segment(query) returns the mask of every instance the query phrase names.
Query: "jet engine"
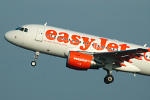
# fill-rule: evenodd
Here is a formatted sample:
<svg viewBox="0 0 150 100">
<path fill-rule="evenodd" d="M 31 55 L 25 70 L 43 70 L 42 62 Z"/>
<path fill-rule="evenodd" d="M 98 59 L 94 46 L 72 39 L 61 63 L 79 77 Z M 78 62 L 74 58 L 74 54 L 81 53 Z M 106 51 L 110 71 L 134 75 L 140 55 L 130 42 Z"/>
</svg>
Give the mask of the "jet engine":
<svg viewBox="0 0 150 100">
<path fill-rule="evenodd" d="M 74 51 L 70 51 L 68 57 L 66 64 L 66 67 L 77 70 L 82 70 L 95 69 L 99 69 L 101 66 L 101 64 L 99 64 L 94 61 L 94 57 L 91 55 L 86 54 Z"/>
</svg>

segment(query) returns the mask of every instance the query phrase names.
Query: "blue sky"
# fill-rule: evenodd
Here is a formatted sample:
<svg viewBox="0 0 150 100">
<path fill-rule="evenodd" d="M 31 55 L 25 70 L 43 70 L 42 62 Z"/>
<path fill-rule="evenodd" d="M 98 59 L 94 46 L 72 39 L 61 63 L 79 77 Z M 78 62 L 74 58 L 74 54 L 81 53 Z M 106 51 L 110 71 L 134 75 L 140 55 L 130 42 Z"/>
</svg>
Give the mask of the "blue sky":
<svg viewBox="0 0 150 100">
<path fill-rule="evenodd" d="M 107 72 L 102 69 L 98 70 L 78 71 L 66 68 L 66 59 L 56 57 L 43 54 L 40 54 L 39 58 L 37 62 L 37 66 L 34 68 L 30 66 L 30 62 L 33 60 L 34 52 L 23 49 L 15 46 L 9 43 L 4 39 L 4 35 L 7 31 L 12 30 L 19 26 L 26 24 L 43 24 L 48 21 L 48 25 L 85 33 L 91 34 L 108 38 L 115 39 L 136 44 L 143 45 L 147 43 L 150 48 L 150 1 L 148 0 L 1 0 L 0 3 L 0 70 L 0 100 L 66 100 L 102 100 L 100 99 L 109 100 L 139 100 L 143 99 L 148 100 L 150 97 L 149 93 L 150 87 L 149 85 L 150 81 L 150 77 L 148 76 L 137 75 L 137 77 L 133 77 L 133 74 L 117 72 L 113 71 L 113 76 L 115 77 L 115 81 L 111 84 L 107 85 L 102 81 L 105 76 Z"/>
</svg>

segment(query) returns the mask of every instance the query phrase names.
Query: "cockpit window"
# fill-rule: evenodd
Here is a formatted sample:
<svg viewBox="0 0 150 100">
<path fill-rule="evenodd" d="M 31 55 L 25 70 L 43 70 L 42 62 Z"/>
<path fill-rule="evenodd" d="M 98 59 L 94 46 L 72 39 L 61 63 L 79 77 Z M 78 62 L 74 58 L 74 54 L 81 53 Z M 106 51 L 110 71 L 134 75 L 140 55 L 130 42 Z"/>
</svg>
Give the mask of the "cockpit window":
<svg viewBox="0 0 150 100">
<path fill-rule="evenodd" d="M 24 32 L 28 32 L 28 30 L 29 29 L 25 28 Z"/>
<path fill-rule="evenodd" d="M 28 32 L 28 29 L 27 28 L 19 27 L 14 30 L 19 30 L 23 32 Z"/>
<path fill-rule="evenodd" d="M 14 30 L 20 30 L 22 28 L 20 27 L 19 27 Z"/>
<path fill-rule="evenodd" d="M 24 31 L 24 28 L 20 28 L 21 31 Z"/>
</svg>

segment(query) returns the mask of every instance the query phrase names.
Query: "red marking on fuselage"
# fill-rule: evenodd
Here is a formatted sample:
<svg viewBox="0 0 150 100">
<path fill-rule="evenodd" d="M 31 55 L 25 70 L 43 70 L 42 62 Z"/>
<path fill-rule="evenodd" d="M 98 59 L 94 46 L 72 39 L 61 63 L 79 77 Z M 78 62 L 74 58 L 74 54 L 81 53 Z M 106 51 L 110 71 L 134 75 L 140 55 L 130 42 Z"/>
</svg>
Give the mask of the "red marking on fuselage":
<svg viewBox="0 0 150 100">
<path fill-rule="evenodd" d="M 110 52 L 111 51 L 117 51 L 119 48 L 120 46 L 120 50 L 126 50 L 126 49 L 131 47 L 127 46 L 127 44 L 121 44 L 119 45 L 115 43 L 108 43 L 107 45 L 108 39 L 103 38 L 99 38 L 101 42 L 100 44 L 96 43 L 94 43 L 95 39 L 87 37 L 82 37 L 79 35 L 71 35 L 71 39 L 69 39 L 69 34 L 65 32 L 60 32 L 58 33 L 54 30 L 47 30 L 45 34 L 46 38 L 49 40 L 55 40 L 57 36 L 57 40 L 58 42 L 69 43 L 73 45 L 79 45 L 81 41 L 82 38 L 83 43 L 84 44 L 79 47 L 81 51 L 82 50 L 84 51 L 88 49 L 89 49 L 89 48 L 91 45 L 92 43 L 92 47 L 96 50 L 104 50 L 107 46 L 107 50 Z"/>
<path fill-rule="evenodd" d="M 150 61 L 150 56 L 149 57 L 147 53 L 149 53 L 150 54 L 150 49 L 146 49 L 149 51 L 144 53 L 144 58 L 146 61 Z"/>
</svg>

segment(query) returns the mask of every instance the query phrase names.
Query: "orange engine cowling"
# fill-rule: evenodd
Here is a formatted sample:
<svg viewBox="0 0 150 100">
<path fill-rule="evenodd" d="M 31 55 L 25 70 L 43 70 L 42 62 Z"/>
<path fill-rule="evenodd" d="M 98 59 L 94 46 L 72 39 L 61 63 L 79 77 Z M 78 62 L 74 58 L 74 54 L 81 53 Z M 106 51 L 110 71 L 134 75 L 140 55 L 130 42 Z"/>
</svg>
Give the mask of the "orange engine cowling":
<svg viewBox="0 0 150 100">
<path fill-rule="evenodd" d="M 90 55 L 85 54 L 78 52 L 74 51 L 70 51 L 68 57 L 66 64 L 67 67 L 72 69 L 79 70 L 95 69 L 96 69 L 100 68 L 99 64 L 98 64 L 94 61 L 94 57 Z"/>
</svg>

